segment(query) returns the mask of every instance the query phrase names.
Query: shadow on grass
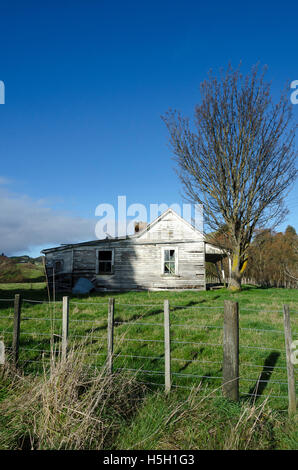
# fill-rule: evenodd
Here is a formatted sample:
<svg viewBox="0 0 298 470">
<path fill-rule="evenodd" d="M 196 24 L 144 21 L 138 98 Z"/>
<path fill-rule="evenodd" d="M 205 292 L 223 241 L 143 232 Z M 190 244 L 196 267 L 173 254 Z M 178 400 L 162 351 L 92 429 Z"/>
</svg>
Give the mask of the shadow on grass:
<svg viewBox="0 0 298 470">
<path fill-rule="evenodd" d="M 183 310 L 183 308 L 191 307 L 195 307 L 198 306 L 198 308 L 199 308 L 201 304 L 219 299 L 220 297 L 221 296 L 217 295 L 213 297 L 208 299 L 202 299 L 198 301 L 190 301 L 186 304 L 182 306 L 180 306 L 174 307 L 176 306 L 171 306 L 171 311 L 178 311 Z"/>
<path fill-rule="evenodd" d="M 244 400 L 247 400 L 251 402 L 257 402 L 261 397 L 269 382 L 277 362 L 278 358 L 280 357 L 280 353 L 273 351 L 269 355 L 265 360 L 262 371 L 258 379 L 254 385 L 250 389 L 247 395 L 245 395 L 241 398 Z"/>
<path fill-rule="evenodd" d="M 27 289 L 16 283 L 14 283 L 14 287 L 10 289 L 5 289 L 0 287 L 0 299 L 12 299 L 8 302 L 4 301 L 0 301 L 0 310 L 2 309 L 13 308 L 14 304 L 13 301 L 16 294 L 20 294 L 23 298 L 38 301 L 48 301 L 48 295 L 47 290 L 45 286 L 37 286 L 32 289 Z M 36 284 L 33 282 L 28 284 L 33 286 Z M 19 283 L 22 284 L 24 283 Z"/>
<path fill-rule="evenodd" d="M 158 309 L 154 309 L 144 314 L 134 314 L 127 319 L 124 318 L 120 316 L 116 316 L 114 319 L 115 326 L 122 326 L 116 324 L 118 323 L 122 324 L 120 323 L 124 322 L 128 324 L 140 319 L 140 318 L 143 319 L 149 318 L 156 315 L 163 313 L 163 309 L 159 308 Z"/>
<path fill-rule="evenodd" d="M 190 361 L 185 362 L 185 364 L 178 369 L 178 371 L 179 373 L 185 370 L 190 365 L 191 365 L 193 360 L 196 360 L 199 354 L 202 354 L 205 348 L 201 347 L 203 348 L 201 348 L 193 354 Z"/>
</svg>

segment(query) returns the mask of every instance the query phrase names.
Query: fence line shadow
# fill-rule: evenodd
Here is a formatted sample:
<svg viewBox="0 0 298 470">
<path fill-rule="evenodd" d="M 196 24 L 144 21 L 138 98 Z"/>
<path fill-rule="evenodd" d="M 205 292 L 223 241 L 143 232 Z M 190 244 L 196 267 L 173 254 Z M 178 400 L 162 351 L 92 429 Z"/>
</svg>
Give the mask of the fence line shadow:
<svg viewBox="0 0 298 470">
<path fill-rule="evenodd" d="M 278 359 L 280 356 L 279 352 L 274 351 L 269 354 L 265 360 L 262 371 L 256 382 L 250 389 L 247 395 L 244 396 L 243 399 L 256 402 L 260 399 L 269 382 L 275 367 Z"/>
</svg>

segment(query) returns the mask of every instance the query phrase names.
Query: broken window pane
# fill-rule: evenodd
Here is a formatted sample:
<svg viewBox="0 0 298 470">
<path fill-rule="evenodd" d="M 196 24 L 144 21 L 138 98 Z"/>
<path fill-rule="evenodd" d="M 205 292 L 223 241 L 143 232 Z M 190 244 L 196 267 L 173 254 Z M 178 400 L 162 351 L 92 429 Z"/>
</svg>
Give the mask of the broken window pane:
<svg viewBox="0 0 298 470">
<path fill-rule="evenodd" d="M 175 251 L 174 249 L 172 250 L 164 250 L 164 274 L 175 274 L 176 269 L 175 255 Z"/>
<path fill-rule="evenodd" d="M 175 274 L 175 263 L 167 262 L 165 262 L 165 266 L 164 273 L 167 274 Z"/>
</svg>

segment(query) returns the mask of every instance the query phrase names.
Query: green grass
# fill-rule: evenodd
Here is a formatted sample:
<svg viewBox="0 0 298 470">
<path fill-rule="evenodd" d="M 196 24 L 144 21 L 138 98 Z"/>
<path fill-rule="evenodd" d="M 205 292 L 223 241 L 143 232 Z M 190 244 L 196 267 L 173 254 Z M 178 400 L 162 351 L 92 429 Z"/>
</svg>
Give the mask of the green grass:
<svg viewBox="0 0 298 470">
<path fill-rule="evenodd" d="M 211 394 L 207 395 L 202 387 L 193 388 L 192 391 L 176 390 L 166 397 L 162 391 L 153 391 L 139 383 L 135 375 L 122 372 L 111 376 L 99 371 L 87 369 L 82 359 L 83 350 L 75 352 L 71 350 L 66 361 L 57 361 L 52 364 L 50 371 L 35 377 L 31 375 L 23 376 L 19 373 L 16 377 L 8 368 L 0 374 L 0 390 L 5 387 L 6 392 L 0 403 L 0 449 L 74 449 L 147 450 L 156 449 L 182 450 L 277 449 L 297 449 L 297 423 L 278 412 L 271 409 L 266 402 L 256 405 L 243 402 L 234 403 L 222 397 L 216 397 Z"/>
<path fill-rule="evenodd" d="M 216 397 L 210 400 L 202 398 L 202 394 L 194 392 L 191 397 L 184 392 L 184 400 L 181 391 L 175 391 L 165 400 L 163 392 L 148 395 L 131 423 L 121 429 L 116 439 L 115 448 L 120 449 L 142 449 L 197 450 L 267 449 L 297 449 L 297 428 L 294 420 L 290 420 L 271 410 L 266 404 L 252 407 L 242 403 L 234 403 L 221 397 Z"/>
<path fill-rule="evenodd" d="M 20 269 L 22 274 L 25 279 L 34 281 L 35 279 L 39 279 L 43 277 L 44 277 L 44 269 L 42 265 L 40 264 L 35 265 L 31 265 L 23 263 L 17 263 L 16 266 Z"/>
<path fill-rule="evenodd" d="M 23 257 L 8 258 L 4 256 L 0 256 L 0 283 L 18 282 L 31 282 L 44 281 L 45 277 L 43 264 L 30 259 L 21 261 Z"/>
<path fill-rule="evenodd" d="M 126 426 L 119 434 L 116 446 L 120 448 L 131 448 L 132 443 L 146 438 L 146 443 L 142 443 L 138 448 L 162 448 L 173 447 L 176 440 L 181 449 L 187 445 L 196 446 L 199 439 L 203 448 L 219 448 L 226 431 L 224 422 L 228 419 L 230 432 L 248 402 L 260 378 L 269 382 L 260 382 L 258 392 L 261 396 L 254 401 L 258 407 L 269 394 L 268 406 L 278 414 L 279 418 L 274 418 L 275 446 L 282 448 L 293 448 L 295 439 L 292 423 L 283 440 L 282 433 L 285 424 L 287 404 L 287 381 L 284 345 L 282 304 L 290 305 L 293 339 L 298 339 L 297 317 L 298 307 L 298 291 L 293 289 L 263 289 L 245 286 L 241 292 L 231 293 L 226 290 L 202 292 L 189 291 L 179 292 L 138 292 L 93 294 L 88 296 L 73 296 L 70 300 L 70 316 L 69 335 L 70 347 L 85 340 L 84 348 L 88 353 L 88 362 L 99 368 L 105 363 L 106 355 L 107 301 L 112 295 L 115 299 L 115 350 L 114 369 L 136 369 L 138 381 L 150 383 L 149 387 L 152 391 L 139 409 L 127 432 Z M 51 338 L 60 346 L 61 320 L 62 312 L 61 295 L 57 296 L 57 303 L 28 303 L 27 299 L 47 301 L 47 293 L 44 283 L 30 290 L 27 285 L 0 285 L 0 298 L 13 298 L 15 293 L 21 293 L 23 297 L 20 349 L 20 360 L 26 374 L 42 372 L 42 361 L 49 358 Z M 238 301 L 240 309 L 240 388 L 241 400 L 239 404 L 232 404 L 221 397 L 223 305 L 226 299 Z M 193 419 L 179 420 L 178 431 L 174 425 L 171 432 L 162 424 L 173 406 L 189 394 L 189 388 L 200 384 L 202 388 L 199 396 L 208 396 L 205 401 L 204 408 L 212 423 L 211 432 L 207 432 L 202 422 L 191 423 Z M 163 299 L 169 299 L 171 324 L 171 346 L 173 390 L 169 399 L 164 400 L 163 387 L 164 354 L 163 341 Z M 11 346 L 13 303 L 0 302 L 0 332 L 7 346 Z M 267 423 L 265 448 L 270 448 L 273 439 L 269 431 L 273 425 L 271 416 Z M 154 436 L 148 439 L 151 430 Z M 170 440 L 171 433 L 176 437 Z"/>
<path fill-rule="evenodd" d="M 93 295 L 85 297 L 73 297 L 70 301 L 70 317 L 69 336 L 70 344 L 83 341 L 85 336 L 89 336 L 85 346 L 90 354 L 90 360 L 97 366 L 103 365 L 106 355 L 107 298 L 112 295 L 115 299 L 115 356 L 114 365 L 115 369 L 140 369 L 139 375 L 142 380 L 162 385 L 164 364 L 163 327 L 163 302 L 166 297 L 170 301 L 172 370 L 174 387 L 189 387 L 201 381 L 211 388 L 220 387 L 222 366 L 222 347 L 223 301 L 227 299 L 238 300 L 240 308 L 240 389 L 242 397 L 252 392 L 261 373 L 261 380 L 271 379 L 265 388 L 260 384 L 259 389 L 264 395 L 287 396 L 283 327 L 282 304 L 288 303 L 292 312 L 297 312 L 297 290 L 275 289 L 261 289 L 246 287 L 241 293 L 231 294 L 226 290 L 202 292 L 135 292 Z M 46 290 L 36 288 L 32 291 L 21 289 L 18 284 L 16 289 L 5 290 L 1 285 L 0 296 L 4 298 L 13 297 L 13 292 L 21 292 L 23 296 L 22 318 L 20 348 L 20 362 L 25 363 L 27 371 L 32 371 L 38 364 L 30 361 L 40 361 L 43 349 L 49 351 L 52 334 L 57 341 L 61 330 L 61 295 L 56 304 L 38 304 L 26 302 L 29 300 L 46 299 Z M 0 329 L 7 345 L 11 343 L 13 303 L 1 303 L 1 317 L 10 316 L 9 319 L 0 318 Z M 286 400 L 272 398 L 272 402 L 276 408 L 286 407 Z M 292 313 L 293 337 L 297 337 L 297 313 Z M 142 369 L 153 372 L 142 373 Z"/>
</svg>

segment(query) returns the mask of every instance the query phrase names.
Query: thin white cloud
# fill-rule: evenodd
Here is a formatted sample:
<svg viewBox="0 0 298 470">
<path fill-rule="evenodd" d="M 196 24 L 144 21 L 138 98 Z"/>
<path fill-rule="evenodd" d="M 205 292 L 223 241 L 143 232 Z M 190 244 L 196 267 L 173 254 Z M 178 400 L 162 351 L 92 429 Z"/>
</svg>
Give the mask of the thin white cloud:
<svg viewBox="0 0 298 470">
<path fill-rule="evenodd" d="M 11 184 L 12 181 L 7 178 L 0 176 L 0 186 L 3 185 L 7 185 Z"/>
<path fill-rule="evenodd" d="M 75 217 L 69 214 L 56 211 L 46 206 L 40 201 L 33 200 L 27 196 L 22 196 L 8 192 L 5 188 L 0 188 L 0 253 L 4 252 L 7 256 L 15 253 L 26 252 L 37 246 L 49 247 L 59 245 L 62 243 L 73 243 L 82 241 L 91 240 L 96 238 L 94 229 L 96 220 Z M 0 183 L 6 179 L 0 177 Z"/>
</svg>

